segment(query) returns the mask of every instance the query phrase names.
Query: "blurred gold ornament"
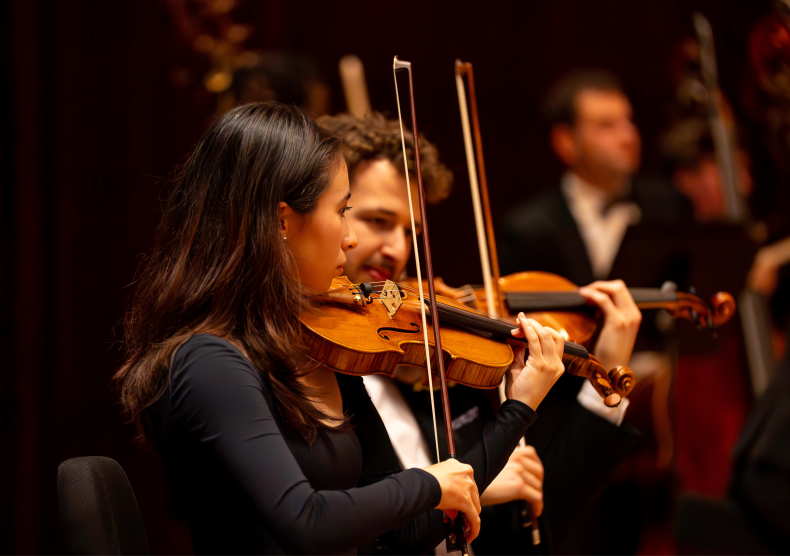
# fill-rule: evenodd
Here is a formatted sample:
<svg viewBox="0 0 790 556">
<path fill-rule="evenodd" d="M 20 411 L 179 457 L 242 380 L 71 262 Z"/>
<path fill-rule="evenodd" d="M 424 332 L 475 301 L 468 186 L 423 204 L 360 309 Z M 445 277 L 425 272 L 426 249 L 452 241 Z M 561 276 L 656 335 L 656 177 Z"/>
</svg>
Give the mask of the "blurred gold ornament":
<svg viewBox="0 0 790 556">
<path fill-rule="evenodd" d="M 205 5 L 206 9 L 209 14 L 216 15 L 226 14 L 235 8 L 237 3 L 236 0 L 209 0 Z"/>
<path fill-rule="evenodd" d="M 193 46 L 198 51 L 204 53 L 210 53 L 215 47 L 216 42 L 214 38 L 207 34 L 202 34 L 195 39 Z"/>
<path fill-rule="evenodd" d="M 227 39 L 231 42 L 237 44 L 242 42 L 246 40 L 251 36 L 253 32 L 253 28 L 249 25 L 239 24 L 233 24 L 228 30 L 226 34 Z"/>
<path fill-rule="evenodd" d="M 239 56 L 238 63 L 239 67 L 251 68 L 258 64 L 259 60 L 259 57 L 257 53 L 252 51 L 245 51 Z"/>
<path fill-rule="evenodd" d="M 213 93 L 220 93 L 228 89 L 232 82 L 232 73 L 228 70 L 224 68 L 213 68 L 204 76 L 204 84 L 207 90 Z"/>
</svg>

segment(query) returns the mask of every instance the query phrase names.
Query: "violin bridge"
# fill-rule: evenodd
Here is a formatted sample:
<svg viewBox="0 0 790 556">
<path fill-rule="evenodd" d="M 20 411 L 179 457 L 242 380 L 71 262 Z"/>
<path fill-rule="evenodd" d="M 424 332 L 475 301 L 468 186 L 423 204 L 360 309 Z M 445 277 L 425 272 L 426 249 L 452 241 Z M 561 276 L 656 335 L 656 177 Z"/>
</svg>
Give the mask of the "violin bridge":
<svg viewBox="0 0 790 556">
<path fill-rule="evenodd" d="M 392 320 L 402 304 L 399 287 L 393 282 L 387 279 L 379 295 L 379 300 L 386 310 L 390 319 Z"/>
</svg>

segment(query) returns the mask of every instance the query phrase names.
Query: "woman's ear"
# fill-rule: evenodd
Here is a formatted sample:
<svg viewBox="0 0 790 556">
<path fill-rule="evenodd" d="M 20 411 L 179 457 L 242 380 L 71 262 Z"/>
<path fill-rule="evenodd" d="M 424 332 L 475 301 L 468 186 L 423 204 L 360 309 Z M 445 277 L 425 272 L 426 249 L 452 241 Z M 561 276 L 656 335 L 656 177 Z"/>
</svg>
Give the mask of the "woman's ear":
<svg viewBox="0 0 790 556">
<path fill-rule="evenodd" d="M 300 215 L 295 211 L 285 202 L 280 202 L 278 205 L 278 229 L 284 240 L 287 240 L 289 233 L 294 234 L 298 226 L 297 220 L 300 220 Z"/>
</svg>

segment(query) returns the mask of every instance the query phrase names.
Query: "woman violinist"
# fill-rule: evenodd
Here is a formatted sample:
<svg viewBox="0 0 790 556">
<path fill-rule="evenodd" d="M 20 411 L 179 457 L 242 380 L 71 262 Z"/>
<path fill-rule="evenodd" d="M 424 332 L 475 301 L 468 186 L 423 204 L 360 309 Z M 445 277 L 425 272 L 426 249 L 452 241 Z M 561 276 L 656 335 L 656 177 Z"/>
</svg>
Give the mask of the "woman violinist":
<svg viewBox="0 0 790 556">
<path fill-rule="evenodd" d="M 529 356 L 525 366 L 514 363 L 507 375 L 507 397 L 493 425 L 460 460 L 402 472 L 380 419 L 359 378 L 339 375 L 304 358 L 300 314 L 310 303 L 306 294 L 325 292 L 340 273 L 358 239 L 344 214 L 349 208 L 349 178 L 341 152 L 341 141 L 294 107 L 265 103 L 240 106 L 223 115 L 206 133 L 182 169 L 157 232 L 155 245 L 141 270 L 132 309 L 125 322 L 127 359 L 116 375 L 122 386 L 122 404 L 161 454 L 180 511 L 189 521 L 196 553 L 353 553 L 357 547 L 383 534 L 405 551 L 429 551 L 445 536 L 441 510 L 464 512 L 469 520 L 468 541 L 479 534 L 479 495 L 497 475 L 535 417 L 534 410 L 562 372 L 563 336 L 523 317 L 515 334 L 528 338 Z M 524 348 L 516 351 L 515 362 L 524 360 Z"/>
</svg>

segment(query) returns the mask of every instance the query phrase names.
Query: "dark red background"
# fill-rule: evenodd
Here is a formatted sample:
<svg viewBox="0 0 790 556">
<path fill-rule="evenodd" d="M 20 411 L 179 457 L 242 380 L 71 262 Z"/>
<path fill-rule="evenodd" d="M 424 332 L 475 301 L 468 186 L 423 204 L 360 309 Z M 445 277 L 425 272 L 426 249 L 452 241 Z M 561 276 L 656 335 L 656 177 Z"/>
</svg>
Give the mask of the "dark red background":
<svg viewBox="0 0 790 556">
<path fill-rule="evenodd" d="M 131 430 L 123 424 L 110 382 L 119 360 L 120 323 L 140 256 L 149 246 L 169 170 L 185 156 L 212 116 L 213 100 L 198 83 L 177 90 L 168 77 L 174 65 L 200 69 L 202 60 L 177 36 L 165 3 L 153 0 L 8 0 L 0 3 L 0 229 L 0 303 L 2 310 L 0 397 L 0 551 L 20 553 L 64 552 L 55 490 L 57 465 L 63 460 L 88 454 L 114 457 L 125 468 L 136 491 L 154 553 L 190 551 L 187 529 L 170 519 L 163 473 L 155 455 L 141 452 L 131 441 Z M 334 111 L 345 108 L 336 70 L 339 57 L 354 52 L 364 60 L 374 108 L 394 111 L 391 62 L 394 53 L 414 64 L 418 115 L 421 129 L 438 144 L 445 160 L 457 174 L 457 190 L 448 202 L 430 213 L 436 272 L 452 284 L 480 282 L 452 70 L 455 58 L 474 62 L 494 215 L 499 216 L 511 205 L 556 182 L 560 168 L 549 151 L 538 118 L 540 100 L 550 83 L 572 67 L 592 65 L 607 68 L 621 75 L 632 98 L 645 141 L 645 166 L 655 166 L 656 135 L 665 124 L 666 104 L 674 94 L 668 74 L 669 61 L 677 41 L 691 32 L 690 15 L 697 8 L 709 16 L 715 32 L 724 88 L 737 103 L 739 83 L 746 77 L 745 42 L 751 23 L 768 8 L 768 2 L 654 0 L 429 2 L 308 2 L 291 0 L 247 1 L 235 13 L 238 20 L 256 26 L 250 47 L 299 50 L 313 55 L 332 90 Z"/>
</svg>

